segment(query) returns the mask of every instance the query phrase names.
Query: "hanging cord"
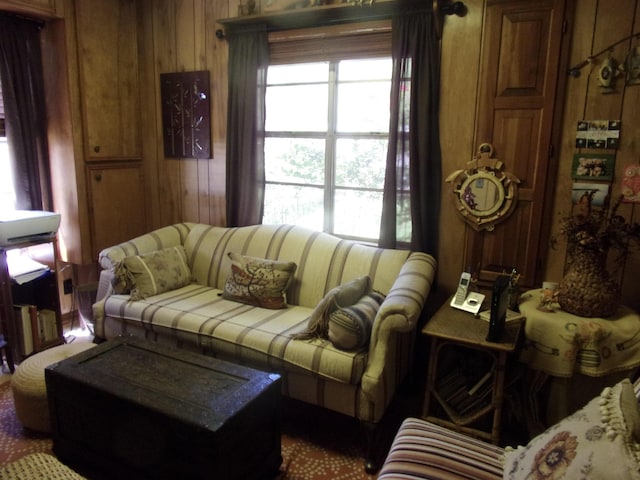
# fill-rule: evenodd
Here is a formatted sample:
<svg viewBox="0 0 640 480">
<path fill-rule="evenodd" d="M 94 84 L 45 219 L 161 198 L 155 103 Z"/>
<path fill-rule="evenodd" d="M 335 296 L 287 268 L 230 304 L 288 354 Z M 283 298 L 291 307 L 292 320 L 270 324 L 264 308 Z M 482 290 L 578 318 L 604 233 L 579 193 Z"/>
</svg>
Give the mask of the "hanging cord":
<svg viewBox="0 0 640 480">
<path fill-rule="evenodd" d="M 640 37 L 640 32 L 638 32 L 627 36 L 616 42 L 608 46 L 599 52 L 595 54 L 588 57 L 585 60 L 569 69 L 569 75 L 576 78 L 580 76 L 580 70 L 585 66 L 604 53 L 613 51 L 614 47 L 632 38 Z"/>
</svg>

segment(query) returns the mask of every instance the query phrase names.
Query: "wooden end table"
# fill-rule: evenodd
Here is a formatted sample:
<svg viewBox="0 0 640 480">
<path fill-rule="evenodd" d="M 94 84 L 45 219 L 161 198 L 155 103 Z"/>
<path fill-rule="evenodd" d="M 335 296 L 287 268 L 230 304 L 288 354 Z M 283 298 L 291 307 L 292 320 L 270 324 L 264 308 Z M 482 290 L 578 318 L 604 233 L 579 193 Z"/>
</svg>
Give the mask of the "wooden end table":
<svg viewBox="0 0 640 480">
<path fill-rule="evenodd" d="M 421 333 L 431 338 L 424 407 L 423 418 L 434 423 L 488 440 L 495 444 L 499 442 L 504 389 L 506 363 L 509 355 L 513 354 L 518 348 L 524 325 L 524 319 L 514 320 L 507 323 L 500 341 L 492 342 L 486 340 L 489 323 L 467 312 L 452 308 L 447 301 L 426 324 Z M 438 368 L 438 364 L 447 350 L 452 348 L 475 351 L 486 357 L 490 365 L 482 377 L 465 380 L 462 374 L 456 376 L 456 369 L 445 372 Z M 477 428 L 474 423 L 489 413 L 494 413 L 490 431 Z M 446 415 L 440 416 L 432 414 L 430 410 L 435 399 Z"/>
</svg>

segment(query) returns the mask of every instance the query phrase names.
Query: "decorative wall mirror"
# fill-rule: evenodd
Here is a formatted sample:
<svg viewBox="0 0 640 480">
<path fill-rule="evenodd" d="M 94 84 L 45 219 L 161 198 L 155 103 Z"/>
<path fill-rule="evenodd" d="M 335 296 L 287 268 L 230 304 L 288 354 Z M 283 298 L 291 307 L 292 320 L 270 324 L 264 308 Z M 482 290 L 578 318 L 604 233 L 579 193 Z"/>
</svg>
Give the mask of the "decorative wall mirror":
<svg viewBox="0 0 640 480">
<path fill-rule="evenodd" d="M 453 183 L 453 193 L 454 203 L 458 212 L 474 229 L 479 231 L 485 229 L 491 232 L 497 223 L 506 219 L 515 207 L 517 200 L 517 186 L 521 181 L 512 174 L 503 171 L 504 165 L 500 160 L 493 158 L 493 146 L 488 143 L 482 143 L 479 148 L 477 155 L 469 162 L 467 162 L 467 169 L 455 171 L 446 178 L 446 182 Z"/>
</svg>

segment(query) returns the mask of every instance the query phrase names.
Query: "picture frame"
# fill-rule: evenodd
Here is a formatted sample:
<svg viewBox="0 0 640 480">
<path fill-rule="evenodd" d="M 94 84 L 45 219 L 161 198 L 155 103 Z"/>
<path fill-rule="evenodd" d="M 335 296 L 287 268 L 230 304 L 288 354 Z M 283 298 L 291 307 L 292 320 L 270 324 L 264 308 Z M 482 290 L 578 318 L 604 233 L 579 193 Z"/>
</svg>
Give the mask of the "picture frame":
<svg viewBox="0 0 640 480">
<path fill-rule="evenodd" d="M 621 120 L 582 120 L 577 123 L 576 138 L 575 148 L 604 149 L 614 150 L 618 148 L 620 138 L 621 124 Z"/>
<path fill-rule="evenodd" d="M 575 180 L 585 180 L 612 181 L 615 169 L 615 154 L 605 154 L 601 153 L 593 154 L 576 153 L 573 157 L 571 172 L 571 178 Z"/>
<path fill-rule="evenodd" d="M 192 71 L 160 74 L 164 152 L 166 158 L 186 158 L 207 159 L 211 158 L 210 85 L 209 71 Z"/>
<path fill-rule="evenodd" d="M 594 192 L 591 201 L 591 207 L 604 207 L 606 203 L 609 193 L 610 185 L 607 183 L 583 182 L 575 182 L 572 187 L 572 202 L 574 206 L 580 207 L 586 205 L 586 197 L 590 192 Z"/>
</svg>

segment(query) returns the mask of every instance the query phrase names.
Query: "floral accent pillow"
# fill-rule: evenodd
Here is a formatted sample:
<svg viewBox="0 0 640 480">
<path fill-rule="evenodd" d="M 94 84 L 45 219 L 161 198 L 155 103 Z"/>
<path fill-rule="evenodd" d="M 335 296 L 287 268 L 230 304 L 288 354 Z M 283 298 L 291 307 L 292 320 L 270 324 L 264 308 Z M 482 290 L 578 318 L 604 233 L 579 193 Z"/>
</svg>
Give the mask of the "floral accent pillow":
<svg viewBox="0 0 640 480">
<path fill-rule="evenodd" d="M 222 296 L 226 299 L 270 309 L 280 309 L 286 307 L 286 291 L 290 284 L 297 266 L 294 262 L 269 260 L 240 255 L 229 251 L 228 255 L 232 262 L 230 274 L 227 278 Z"/>
<path fill-rule="evenodd" d="M 527 446 L 521 446 L 505 454 L 505 465 L 503 478 L 512 480 L 529 479 L 535 480 L 576 479 L 640 479 L 640 413 L 638 409 L 638 403 L 629 380 L 625 379 L 614 386 L 605 388 L 601 395 L 593 399 L 584 407 L 531 440 Z"/>
<path fill-rule="evenodd" d="M 182 246 L 175 246 L 140 255 L 126 256 L 115 269 L 113 283 L 114 293 L 130 293 L 130 301 L 139 300 L 185 286 L 191 283 L 191 272 L 187 262 L 185 250 Z"/>
</svg>

